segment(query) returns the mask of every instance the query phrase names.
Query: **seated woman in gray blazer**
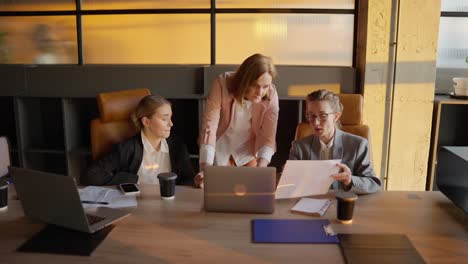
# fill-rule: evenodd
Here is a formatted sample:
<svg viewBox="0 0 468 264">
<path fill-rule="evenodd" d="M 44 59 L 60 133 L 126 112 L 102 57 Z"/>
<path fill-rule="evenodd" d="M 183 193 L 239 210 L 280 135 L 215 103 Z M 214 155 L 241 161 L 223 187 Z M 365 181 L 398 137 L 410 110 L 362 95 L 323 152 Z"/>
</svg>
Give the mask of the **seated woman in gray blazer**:
<svg viewBox="0 0 468 264">
<path fill-rule="evenodd" d="M 369 157 L 369 148 L 367 140 L 361 137 L 343 131 L 338 128 L 340 126 L 339 121 L 343 111 L 343 107 L 337 95 L 327 90 L 318 90 L 307 95 L 306 102 L 306 117 L 313 130 L 314 134 L 310 136 L 294 141 L 290 150 L 289 160 L 318 160 L 339 159 L 343 162 L 336 165 L 340 168 L 340 172 L 331 176 L 335 181 L 333 187 L 360 194 L 371 193 L 381 190 L 381 182 L 376 176 Z"/>
</svg>

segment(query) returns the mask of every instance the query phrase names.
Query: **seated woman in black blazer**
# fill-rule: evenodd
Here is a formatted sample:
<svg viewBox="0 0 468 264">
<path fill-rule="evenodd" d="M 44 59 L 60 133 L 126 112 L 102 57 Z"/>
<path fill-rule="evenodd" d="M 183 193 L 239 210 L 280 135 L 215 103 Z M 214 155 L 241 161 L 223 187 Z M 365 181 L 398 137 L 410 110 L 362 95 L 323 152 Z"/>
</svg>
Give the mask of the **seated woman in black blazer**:
<svg viewBox="0 0 468 264">
<path fill-rule="evenodd" d="M 121 143 L 114 145 L 111 151 L 103 158 L 94 163 L 88 170 L 87 174 L 82 177 L 81 182 L 88 185 L 116 185 L 124 183 L 140 183 L 159 184 L 157 175 L 162 172 L 173 172 L 177 174 L 176 184 L 193 185 L 194 172 L 189 159 L 187 148 L 184 143 L 174 137 L 170 137 L 171 128 L 173 124 L 171 120 L 172 114 L 171 103 L 162 97 L 154 95 L 149 95 L 141 99 L 132 117 L 134 124 L 141 132 L 136 134 L 135 136 Z"/>
</svg>

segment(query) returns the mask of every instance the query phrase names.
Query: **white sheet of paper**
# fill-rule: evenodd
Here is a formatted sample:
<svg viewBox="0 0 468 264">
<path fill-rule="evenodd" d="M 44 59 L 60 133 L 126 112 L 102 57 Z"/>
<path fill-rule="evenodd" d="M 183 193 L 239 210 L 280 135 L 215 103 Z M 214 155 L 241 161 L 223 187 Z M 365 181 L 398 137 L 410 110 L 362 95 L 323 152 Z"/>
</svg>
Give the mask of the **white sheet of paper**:
<svg viewBox="0 0 468 264">
<path fill-rule="evenodd" d="M 294 198 L 307 196 L 324 194 L 328 192 L 329 188 L 333 181 L 331 175 L 339 172 L 339 167 L 335 166 L 342 161 L 340 160 L 288 160 L 286 163 L 276 191 L 276 199 Z"/>
<path fill-rule="evenodd" d="M 126 195 L 122 194 L 119 190 L 101 187 L 93 186 L 89 186 L 79 190 L 80 198 L 82 200 L 104 202 L 108 202 L 108 205 L 92 204 L 83 204 L 83 208 L 106 207 L 114 208 L 131 207 L 137 207 L 137 202 L 136 197 L 132 195 Z"/>
</svg>

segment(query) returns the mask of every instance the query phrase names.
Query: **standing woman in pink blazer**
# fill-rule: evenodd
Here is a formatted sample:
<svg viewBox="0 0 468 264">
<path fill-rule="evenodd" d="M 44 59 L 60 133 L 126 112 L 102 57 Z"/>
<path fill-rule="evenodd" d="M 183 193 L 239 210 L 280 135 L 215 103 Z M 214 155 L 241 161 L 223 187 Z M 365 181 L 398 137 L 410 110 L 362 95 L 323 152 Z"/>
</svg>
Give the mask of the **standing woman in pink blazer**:
<svg viewBox="0 0 468 264">
<path fill-rule="evenodd" d="M 276 149 L 275 141 L 279 108 L 279 103 L 276 88 L 272 82 L 277 73 L 270 57 L 259 54 L 254 54 L 246 59 L 235 72 L 227 72 L 220 75 L 214 80 L 206 102 L 206 106 L 199 138 L 200 150 L 200 171 L 209 165 L 226 166 L 238 166 L 265 167 L 269 164 Z M 195 185 L 203 188 L 203 173 L 199 173 L 195 178 Z"/>
</svg>

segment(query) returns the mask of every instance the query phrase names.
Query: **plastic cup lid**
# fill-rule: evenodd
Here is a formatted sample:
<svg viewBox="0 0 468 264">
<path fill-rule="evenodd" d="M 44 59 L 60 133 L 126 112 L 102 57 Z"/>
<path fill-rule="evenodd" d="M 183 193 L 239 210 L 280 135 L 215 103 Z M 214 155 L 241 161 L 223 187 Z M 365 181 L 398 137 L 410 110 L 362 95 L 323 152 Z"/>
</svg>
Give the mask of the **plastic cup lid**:
<svg viewBox="0 0 468 264">
<path fill-rule="evenodd" d="M 159 173 L 157 177 L 159 178 L 157 179 L 164 180 L 173 180 L 177 178 L 177 174 L 170 172 L 167 172 L 163 173 Z"/>
<path fill-rule="evenodd" d="M 336 196 L 336 198 L 341 200 L 348 201 L 353 201 L 357 200 L 358 196 L 354 193 L 339 191 L 341 192 L 337 192 L 335 196 Z"/>
</svg>

